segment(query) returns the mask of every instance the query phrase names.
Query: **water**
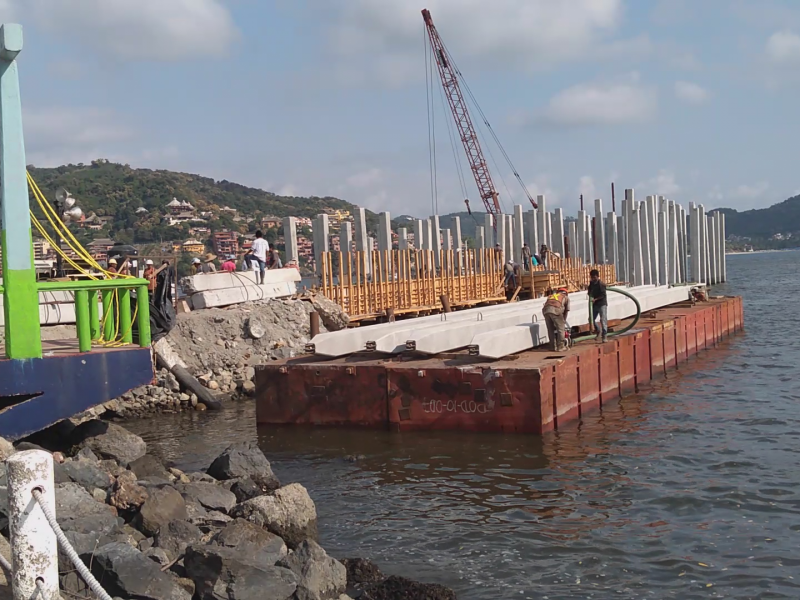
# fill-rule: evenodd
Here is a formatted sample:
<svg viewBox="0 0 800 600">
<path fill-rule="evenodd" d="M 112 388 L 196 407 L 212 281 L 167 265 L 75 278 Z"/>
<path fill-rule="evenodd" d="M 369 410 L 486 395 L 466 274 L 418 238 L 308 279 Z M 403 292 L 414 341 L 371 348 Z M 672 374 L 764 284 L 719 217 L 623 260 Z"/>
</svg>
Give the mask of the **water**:
<svg viewBox="0 0 800 600">
<path fill-rule="evenodd" d="M 728 261 L 730 283 L 718 292 L 744 295 L 747 331 L 700 357 L 645 395 L 629 397 L 604 408 L 603 412 L 545 437 L 437 433 L 413 434 L 292 429 L 262 430 L 257 438 L 283 482 L 303 482 L 317 503 L 323 546 L 336 556 L 364 556 L 376 560 L 389 572 L 450 585 L 462 599 L 683 598 L 800 598 L 800 422 L 798 378 L 799 342 L 791 327 L 793 299 L 800 297 L 799 252 L 731 255 Z M 132 424 L 158 453 L 188 469 L 204 468 L 231 440 L 256 439 L 253 406 L 241 404 L 222 413 L 188 413 Z M 364 454 L 358 463 L 345 462 L 343 455 Z"/>
</svg>

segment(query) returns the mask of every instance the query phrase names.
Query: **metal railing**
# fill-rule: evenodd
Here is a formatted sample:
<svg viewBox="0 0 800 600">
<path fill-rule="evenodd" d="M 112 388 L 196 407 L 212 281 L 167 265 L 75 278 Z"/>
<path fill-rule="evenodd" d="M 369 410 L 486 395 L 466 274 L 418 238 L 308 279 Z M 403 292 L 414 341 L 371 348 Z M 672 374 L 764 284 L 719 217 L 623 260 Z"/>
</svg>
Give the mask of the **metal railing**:
<svg viewBox="0 0 800 600">
<path fill-rule="evenodd" d="M 12 564 L 0 555 L 0 565 L 6 572 L 11 583 L 14 600 L 30 600 L 36 598 L 47 600 L 60 599 L 59 582 L 58 545 L 60 545 L 90 589 L 102 600 L 112 600 L 111 596 L 104 590 L 72 546 L 56 520 L 55 507 L 55 490 L 52 454 L 41 450 L 29 450 L 13 454 L 6 460 L 8 483 L 9 523 Z"/>
<path fill-rule="evenodd" d="M 74 292 L 75 302 L 76 325 L 80 352 L 90 352 L 94 343 L 107 346 L 118 346 L 133 343 L 133 329 L 134 317 L 137 326 L 139 347 L 149 347 L 151 342 L 148 287 L 147 279 L 128 278 L 122 279 L 67 281 L 46 281 L 37 283 L 38 291 L 63 291 Z M 132 316 L 131 305 L 131 290 L 136 290 L 136 306 Z M 100 294 L 102 305 L 102 319 L 97 295 Z"/>
</svg>

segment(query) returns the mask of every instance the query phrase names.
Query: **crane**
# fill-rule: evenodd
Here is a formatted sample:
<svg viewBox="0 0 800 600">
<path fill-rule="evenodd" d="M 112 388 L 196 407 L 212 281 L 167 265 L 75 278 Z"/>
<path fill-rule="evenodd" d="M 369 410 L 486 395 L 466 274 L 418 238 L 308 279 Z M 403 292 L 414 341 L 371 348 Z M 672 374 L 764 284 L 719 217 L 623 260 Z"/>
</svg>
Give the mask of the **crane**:
<svg viewBox="0 0 800 600">
<path fill-rule="evenodd" d="M 459 82 L 460 73 L 455 65 L 438 33 L 429 10 L 423 8 L 422 13 L 432 51 L 435 56 L 442 85 L 460 137 L 481 198 L 485 206 L 487 213 L 491 214 L 496 228 L 497 218 L 502 212 L 497 191 L 495 187 Z M 514 168 L 514 173 L 524 190 L 534 209 L 538 207 Z M 504 156 L 510 164 L 507 154 L 503 151 Z"/>
</svg>

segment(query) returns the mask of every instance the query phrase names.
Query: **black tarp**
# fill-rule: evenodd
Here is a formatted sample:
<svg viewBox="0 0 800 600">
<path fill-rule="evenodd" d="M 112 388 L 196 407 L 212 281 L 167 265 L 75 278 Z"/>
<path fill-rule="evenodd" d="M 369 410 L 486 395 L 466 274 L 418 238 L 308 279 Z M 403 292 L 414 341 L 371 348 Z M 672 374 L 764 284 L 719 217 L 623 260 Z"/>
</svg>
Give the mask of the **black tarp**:
<svg viewBox="0 0 800 600">
<path fill-rule="evenodd" d="M 150 294 L 150 315 L 151 341 L 155 342 L 167 335 L 175 325 L 176 313 L 173 305 L 172 288 L 174 277 L 174 272 L 170 267 L 157 274 L 155 291 Z M 133 336 L 138 341 L 138 334 L 137 323 L 133 323 Z M 132 295 L 132 311 L 137 301 Z"/>
</svg>

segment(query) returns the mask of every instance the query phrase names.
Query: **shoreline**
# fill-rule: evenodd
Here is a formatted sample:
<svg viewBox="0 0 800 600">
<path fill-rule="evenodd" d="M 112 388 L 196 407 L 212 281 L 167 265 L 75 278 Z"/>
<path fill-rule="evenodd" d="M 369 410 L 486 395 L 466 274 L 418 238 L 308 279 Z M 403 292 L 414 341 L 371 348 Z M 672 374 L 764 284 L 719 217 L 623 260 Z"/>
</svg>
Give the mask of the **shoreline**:
<svg viewBox="0 0 800 600">
<path fill-rule="evenodd" d="M 0 444 L 6 458 L 16 451 L 43 450 L 53 454 L 57 519 L 76 551 L 112 596 L 150 599 L 209 600 L 222 591 L 232 600 L 249 598 L 268 587 L 276 600 L 456 600 L 455 592 L 446 587 L 383 574 L 379 567 L 366 558 L 333 558 L 318 544 L 317 508 L 303 484 L 281 482 L 256 442 L 239 442 L 231 444 L 203 470 L 188 473 L 163 463 L 147 452 L 146 442 L 116 422 L 92 419 L 79 422 L 65 420 L 14 445 Z M 88 589 L 61 552 L 59 556 L 60 587 L 65 594 L 82 597 Z"/>
</svg>

